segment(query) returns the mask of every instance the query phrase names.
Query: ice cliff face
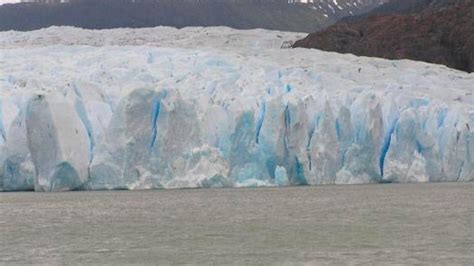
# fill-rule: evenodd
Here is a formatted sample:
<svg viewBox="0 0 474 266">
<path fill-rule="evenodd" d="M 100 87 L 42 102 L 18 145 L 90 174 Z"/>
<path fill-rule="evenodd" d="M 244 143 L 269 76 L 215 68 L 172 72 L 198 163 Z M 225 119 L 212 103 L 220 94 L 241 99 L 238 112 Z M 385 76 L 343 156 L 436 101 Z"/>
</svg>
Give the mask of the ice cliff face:
<svg viewBox="0 0 474 266">
<path fill-rule="evenodd" d="M 42 45 L 35 44 L 34 33 L 0 33 L 0 68 L 0 187 L 5 191 L 30 190 L 45 191 L 203 187 L 312 185 L 401 182 L 474 181 L 474 175 L 474 76 L 439 66 L 409 61 L 390 61 L 300 49 L 278 49 L 283 41 L 293 40 L 291 34 L 268 31 L 236 31 L 225 28 L 172 30 L 168 28 L 103 31 L 110 44 L 91 38 L 81 39 L 83 45 L 53 45 L 41 39 Z M 70 28 L 55 28 L 43 31 L 48 38 L 65 43 L 65 38 L 92 33 Z M 229 42 L 206 40 L 198 47 L 182 41 L 179 36 L 197 39 L 210 32 L 229 37 Z M 134 36 L 129 42 L 137 42 L 136 36 L 141 36 L 141 45 L 127 46 L 127 32 Z M 169 40 L 168 44 L 160 45 L 151 41 L 156 35 Z M 169 49 L 174 40 L 182 46 Z"/>
</svg>

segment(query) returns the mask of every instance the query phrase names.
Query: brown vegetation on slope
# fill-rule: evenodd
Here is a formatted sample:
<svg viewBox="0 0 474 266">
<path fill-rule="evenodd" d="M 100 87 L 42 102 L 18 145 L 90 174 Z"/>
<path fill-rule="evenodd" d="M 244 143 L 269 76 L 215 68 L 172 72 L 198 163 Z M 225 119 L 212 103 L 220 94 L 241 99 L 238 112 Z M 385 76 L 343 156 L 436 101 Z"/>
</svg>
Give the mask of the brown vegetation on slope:
<svg viewBox="0 0 474 266">
<path fill-rule="evenodd" d="M 446 7 L 426 10 L 418 13 L 401 15 L 397 14 L 391 15 L 373 16 L 353 22 L 345 22 L 339 23 L 322 31 L 310 34 L 305 38 L 295 43 L 294 47 L 316 48 L 322 50 L 356 54 L 356 55 L 378 57 L 393 59 L 410 59 L 442 64 L 465 71 L 474 72 L 474 0 L 465 0 L 460 3 Z"/>
</svg>

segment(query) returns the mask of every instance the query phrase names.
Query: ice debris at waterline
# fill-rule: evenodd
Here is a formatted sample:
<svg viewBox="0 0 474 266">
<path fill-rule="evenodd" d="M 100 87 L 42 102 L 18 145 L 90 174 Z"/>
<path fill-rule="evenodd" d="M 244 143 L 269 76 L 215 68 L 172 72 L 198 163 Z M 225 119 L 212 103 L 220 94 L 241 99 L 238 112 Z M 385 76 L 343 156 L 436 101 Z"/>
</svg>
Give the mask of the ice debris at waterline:
<svg viewBox="0 0 474 266">
<path fill-rule="evenodd" d="M 315 185 L 390 182 L 474 181 L 474 76 L 441 66 L 409 61 L 391 61 L 301 49 L 279 49 L 279 45 L 296 34 L 260 30 L 240 31 L 224 28 L 188 28 L 181 30 L 162 28 L 139 30 L 126 29 L 105 31 L 96 36 L 97 31 L 87 31 L 70 28 L 53 28 L 37 32 L 23 33 L 0 33 L 0 119 L 0 186 L 3 191 L 37 190 L 44 191 L 205 187 Z M 229 43 L 205 37 L 209 32 L 229 37 Z M 146 41 L 155 36 L 168 40 L 166 44 Z M 196 45 L 182 41 L 182 35 L 198 41 Z M 127 45 L 136 41 L 140 35 L 142 44 L 133 46 Z M 18 40 L 16 48 L 8 45 L 9 40 Z M 40 46 L 36 42 L 37 35 L 44 36 Z M 89 38 L 71 38 L 85 35 Z"/>
</svg>

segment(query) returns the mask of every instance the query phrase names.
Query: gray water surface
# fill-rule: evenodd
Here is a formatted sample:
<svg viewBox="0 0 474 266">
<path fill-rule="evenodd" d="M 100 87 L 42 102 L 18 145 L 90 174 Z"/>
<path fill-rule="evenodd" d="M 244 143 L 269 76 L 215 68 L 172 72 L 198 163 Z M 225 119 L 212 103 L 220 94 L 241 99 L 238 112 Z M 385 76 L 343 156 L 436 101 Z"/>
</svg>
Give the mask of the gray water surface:
<svg viewBox="0 0 474 266">
<path fill-rule="evenodd" d="M 177 264 L 181 263 L 204 264 L 372 264 L 449 264 L 474 265 L 474 183 L 448 184 L 374 185 L 249 189 L 222 189 L 94 192 L 47 193 L 0 193 L 0 264 Z"/>
</svg>

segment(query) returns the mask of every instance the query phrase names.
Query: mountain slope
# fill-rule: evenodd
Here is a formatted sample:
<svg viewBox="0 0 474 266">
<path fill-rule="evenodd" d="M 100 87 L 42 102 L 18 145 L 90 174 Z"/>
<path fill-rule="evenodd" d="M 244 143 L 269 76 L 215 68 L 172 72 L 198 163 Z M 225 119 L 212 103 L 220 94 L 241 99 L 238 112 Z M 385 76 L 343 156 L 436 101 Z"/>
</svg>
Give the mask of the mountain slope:
<svg viewBox="0 0 474 266">
<path fill-rule="evenodd" d="M 474 72 L 474 21 L 474 0 L 458 1 L 441 1 L 435 0 L 423 1 L 411 1 L 412 6 L 405 2 L 405 8 L 391 9 L 397 1 L 391 3 L 387 6 L 378 8 L 391 15 L 380 15 L 363 18 L 353 21 L 345 21 L 332 26 L 322 31 L 314 33 L 295 43 L 294 47 L 316 48 L 322 50 L 356 54 L 357 55 L 381 57 L 391 59 L 411 59 L 446 65 L 450 67 L 470 72 Z"/>
<path fill-rule="evenodd" d="M 390 0 L 368 12 L 363 13 L 355 16 L 347 17 L 347 20 L 358 20 L 372 16 L 379 15 L 394 15 L 411 14 L 431 12 L 442 9 L 443 8 L 462 3 L 465 1 L 463 0 Z"/>
<path fill-rule="evenodd" d="M 13 30 L 32 30 L 57 25 L 74 26 L 89 29 L 103 29 L 125 27 L 140 28 L 138 27 L 171 26 L 180 28 L 190 26 L 226 26 L 240 29 L 261 28 L 289 31 L 306 32 L 312 32 L 332 24 L 341 18 L 350 15 L 358 15 L 377 7 L 386 0 L 358 0 L 355 5 L 353 0 L 342 0 L 338 1 L 326 0 L 321 0 L 311 4 L 290 4 L 285 0 L 143 0 L 73 0 L 69 3 L 53 4 L 25 3 L 0 6 L 0 31 Z"/>
</svg>

